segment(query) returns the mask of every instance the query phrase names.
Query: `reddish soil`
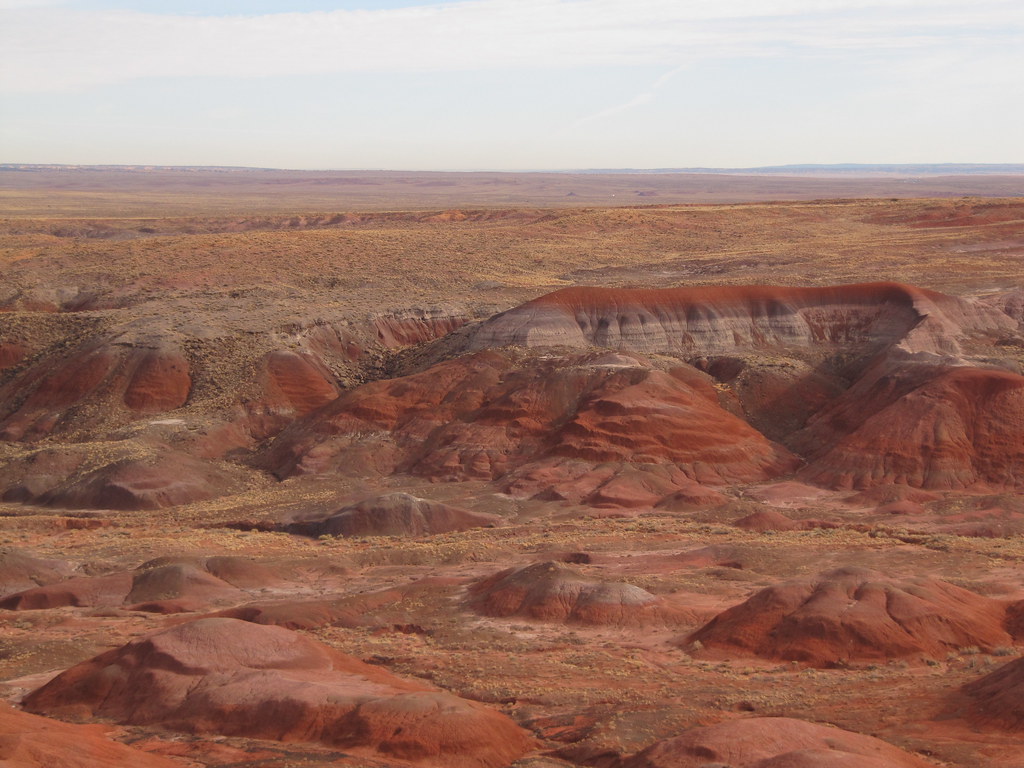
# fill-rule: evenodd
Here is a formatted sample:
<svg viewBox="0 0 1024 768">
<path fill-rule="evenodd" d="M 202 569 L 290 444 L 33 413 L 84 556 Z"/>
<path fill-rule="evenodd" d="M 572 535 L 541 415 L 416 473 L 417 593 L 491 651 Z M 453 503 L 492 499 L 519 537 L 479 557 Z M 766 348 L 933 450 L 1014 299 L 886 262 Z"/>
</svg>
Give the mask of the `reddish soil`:
<svg viewBox="0 0 1024 768">
<path fill-rule="evenodd" d="M 1024 321 L 1021 309 L 1024 202 L 1014 199 L 948 198 L 669 205 L 684 179 L 625 177 L 587 182 L 582 176 L 417 178 L 386 174 L 303 176 L 157 171 L 120 176 L 93 169 L 21 176 L 0 229 L 0 695 L 0 761 L 14 765 L 406 768 L 412 765 L 536 768 L 731 765 L 737 768 L 1019 768 L 1024 745 L 1019 708 L 1024 625 Z M 594 208 L 626 185 L 658 206 Z M 798 179 L 804 193 L 825 198 L 853 180 Z M 577 192 L 564 207 L 514 207 L 515 195 L 565 196 Z M 762 179 L 753 200 L 778 191 L 781 179 Z M 704 179 L 724 196 L 740 181 Z"/>
</svg>

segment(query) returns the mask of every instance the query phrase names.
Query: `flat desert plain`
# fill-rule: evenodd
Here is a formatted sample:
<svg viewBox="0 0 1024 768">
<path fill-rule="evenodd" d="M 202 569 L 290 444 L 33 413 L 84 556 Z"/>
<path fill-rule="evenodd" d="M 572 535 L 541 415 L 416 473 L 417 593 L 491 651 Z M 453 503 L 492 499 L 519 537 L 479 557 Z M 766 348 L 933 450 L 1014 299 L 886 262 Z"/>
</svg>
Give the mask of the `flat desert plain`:
<svg viewBox="0 0 1024 768">
<path fill-rule="evenodd" d="M 1020 768 L 1024 753 L 1024 205 L 1020 176 L 824 178 L 658 174 L 422 174 L 8 167 L 0 173 L 0 763 L 13 766 L 293 767 L 898 768 Z"/>
</svg>

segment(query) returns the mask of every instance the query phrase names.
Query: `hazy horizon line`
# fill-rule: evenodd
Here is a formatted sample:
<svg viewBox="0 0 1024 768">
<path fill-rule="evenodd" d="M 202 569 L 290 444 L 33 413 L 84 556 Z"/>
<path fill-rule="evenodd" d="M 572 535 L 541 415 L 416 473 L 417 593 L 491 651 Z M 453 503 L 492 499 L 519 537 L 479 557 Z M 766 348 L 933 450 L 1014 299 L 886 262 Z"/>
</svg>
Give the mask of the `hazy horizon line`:
<svg viewBox="0 0 1024 768">
<path fill-rule="evenodd" d="M 642 174 L 703 173 L 708 174 L 801 171 L 862 171 L 889 172 L 934 169 L 942 171 L 959 170 L 963 172 L 1024 174 L 1024 163 L 983 163 L 961 162 L 911 163 L 793 163 L 756 166 L 701 166 L 679 167 L 647 167 L 532 168 L 527 169 L 493 168 L 447 168 L 425 169 L 374 167 L 346 167 L 294 168 L 270 166 L 146 163 L 67 163 L 1 162 L 0 170 L 61 169 L 187 170 L 234 171 L 270 171 L 312 173 L 345 173 L 356 172 L 379 173 L 519 173 Z"/>
</svg>

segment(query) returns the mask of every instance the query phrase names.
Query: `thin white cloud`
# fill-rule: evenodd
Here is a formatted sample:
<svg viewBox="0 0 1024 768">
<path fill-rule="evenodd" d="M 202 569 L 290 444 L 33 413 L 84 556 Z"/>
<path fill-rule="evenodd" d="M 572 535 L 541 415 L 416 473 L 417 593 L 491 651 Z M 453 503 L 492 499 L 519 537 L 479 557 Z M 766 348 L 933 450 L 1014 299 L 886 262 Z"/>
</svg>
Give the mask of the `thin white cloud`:
<svg viewBox="0 0 1024 768">
<path fill-rule="evenodd" d="M 481 0 L 374 11 L 287 13 L 247 17 L 205 17 L 45 8 L 30 0 L 0 0 L 0 90 L 28 92 L 69 89 L 153 77 L 241 76 L 245 77 L 376 71 L 445 71 L 493 68 L 556 68 L 607 65 L 670 65 L 681 60 L 734 56 L 767 56 L 803 51 L 820 55 L 861 50 L 909 51 L 947 46 L 952 38 L 987 41 L 996 34 L 1003 46 L 1017 42 L 1024 50 L 1024 5 L 1017 0 L 977 0 L 967 9 L 951 0 L 633 0 Z M 642 93 L 633 100 L 639 105 L 649 97 Z"/>
<path fill-rule="evenodd" d="M 579 119 L 573 123 L 569 130 L 576 130 L 590 123 L 597 122 L 652 102 L 656 99 L 658 92 L 677 74 L 687 68 L 689 64 L 682 64 L 661 75 L 648 87 L 628 100 Z"/>
</svg>

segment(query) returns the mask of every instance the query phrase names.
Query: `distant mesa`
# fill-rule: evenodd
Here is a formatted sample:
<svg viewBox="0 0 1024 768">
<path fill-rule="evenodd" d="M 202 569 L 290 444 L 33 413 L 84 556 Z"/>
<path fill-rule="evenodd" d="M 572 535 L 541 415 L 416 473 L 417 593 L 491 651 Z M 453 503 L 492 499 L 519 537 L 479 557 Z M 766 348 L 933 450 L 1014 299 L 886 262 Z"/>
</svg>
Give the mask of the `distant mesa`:
<svg viewBox="0 0 1024 768">
<path fill-rule="evenodd" d="M 468 347 L 473 350 L 511 345 L 528 346 L 608 347 L 645 353 L 680 352 L 692 355 L 716 355 L 773 348 L 858 347 L 866 351 L 897 345 L 907 352 L 958 353 L 958 337 L 970 331 L 1009 331 L 1016 326 L 1006 314 L 990 306 L 899 283 L 873 283 L 826 287 L 717 286 L 658 289 L 632 289 L 573 287 L 553 292 L 491 318 L 474 331 Z"/>
<path fill-rule="evenodd" d="M 712 766 L 734 768 L 932 768 L 931 763 L 876 738 L 847 731 L 834 727 L 783 717 L 757 717 L 729 720 L 707 727 L 694 728 L 676 737 L 658 742 L 623 762 L 623 768 L 708 768 Z"/>
<path fill-rule="evenodd" d="M 344 508 L 322 520 L 291 523 L 284 527 L 288 532 L 311 536 L 323 535 L 353 537 L 360 536 L 420 536 L 458 531 L 479 527 L 493 527 L 504 523 L 499 515 L 475 512 L 442 503 L 419 498 L 405 493 L 394 493 L 370 498 Z"/>
<path fill-rule="evenodd" d="M 819 578 L 795 580 L 761 590 L 743 603 L 721 613 L 687 639 L 687 643 L 700 642 L 704 647 L 823 666 L 855 661 L 878 661 L 906 657 L 941 658 L 964 647 L 992 649 L 1013 643 L 1005 627 L 1006 604 L 933 578 L 895 579 L 867 569 L 850 567 L 822 574 Z"/>
<path fill-rule="evenodd" d="M 207 618 L 160 630 L 70 668 L 25 698 L 26 710 L 66 718 L 98 718 L 123 724 L 154 725 L 186 733 L 240 736 L 289 742 L 318 742 L 362 756 L 406 760 L 416 765 L 459 768 L 501 768 L 533 748 L 532 740 L 507 717 L 482 705 L 392 675 L 289 630 L 225 618 Z"/>
<path fill-rule="evenodd" d="M 518 617 L 537 620 L 597 625 L 623 625 L 676 624 L 693 620 L 694 614 L 673 605 L 641 588 L 626 583 L 593 581 L 584 578 L 578 570 L 560 562 L 546 561 L 519 568 L 507 569 L 473 584 L 469 591 L 468 606 L 482 615 L 500 618 Z"/>
</svg>

